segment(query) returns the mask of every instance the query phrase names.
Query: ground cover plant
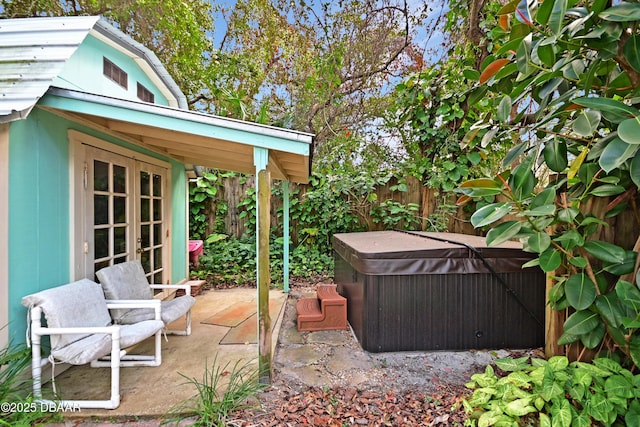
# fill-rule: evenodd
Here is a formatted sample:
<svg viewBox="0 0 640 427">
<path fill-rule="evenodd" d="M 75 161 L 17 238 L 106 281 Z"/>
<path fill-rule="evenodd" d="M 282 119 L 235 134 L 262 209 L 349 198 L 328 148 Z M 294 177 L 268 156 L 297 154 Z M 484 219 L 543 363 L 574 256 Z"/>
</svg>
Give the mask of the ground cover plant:
<svg viewBox="0 0 640 427">
<path fill-rule="evenodd" d="M 504 425 L 527 426 L 551 426 L 640 425 L 640 377 L 609 358 L 597 358 L 591 363 L 571 362 L 564 356 L 555 356 L 547 360 L 535 358 L 499 359 L 494 362 L 502 374 L 498 375 L 492 366 L 487 366 L 485 372 L 472 375 L 467 387 L 474 390 L 471 397 L 462 401 L 466 411 L 470 416 L 464 425 L 479 426 Z"/>
</svg>

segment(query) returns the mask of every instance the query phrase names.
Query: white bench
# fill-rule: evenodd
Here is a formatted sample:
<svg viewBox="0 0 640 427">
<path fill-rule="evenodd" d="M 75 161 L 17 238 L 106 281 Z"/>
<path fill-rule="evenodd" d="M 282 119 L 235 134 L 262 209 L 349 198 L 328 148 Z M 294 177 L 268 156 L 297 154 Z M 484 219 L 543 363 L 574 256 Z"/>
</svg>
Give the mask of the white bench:
<svg viewBox="0 0 640 427">
<path fill-rule="evenodd" d="M 103 268 L 95 273 L 107 298 L 117 300 L 128 299 L 153 299 L 153 290 L 183 290 L 185 295 L 162 301 L 162 319 L 166 326 L 184 316 L 185 320 L 185 328 L 181 330 L 166 330 L 164 333 L 178 335 L 191 335 L 191 309 L 196 301 L 191 294 L 190 284 L 173 285 L 149 284 L 142 266 L 139 260 L 133 260 Z M 152 314 L 149 310 L 137 309 L 130 309 L 124 310 L 111 310 L 112 317 L 117 324 L 129 324 L 152 318 Z"/>
<path fill-rule="evenodd" d="M 164 324 L 161 319 L 161 306 L 159 300 L 134 300 L 106 301 L 101 285 L 87 279 L 83 279 L 69 284 L 49 289 L 22 298 L 22 304 L 29 309 L 30 324 L 29 329 L 30 344 L 32 349 L 32 373 L 34 398 L 41 401 L 46 401 L 42 395 L 42 367 L 49 363 L 66 363 L 74 365 L 82 365 L 90 363 L 92 367 L 111 367 L 111 395 L 109 400 L 55 400 L 56 403 L 71 407 L 115 409 L 120 405 L 119 383 L 120 379 L 120 367 L 129 366 L 157 366 L 161 364 L 161 334 Z M 146 307 L 154 312 L 152 319 L 142 321 L 129 325 L 113 325 L 109 309 Z M 153 355 L 127 354 L 125 349 L 155 335 L 155 347 Z M 41 340 L 46 335 L 50 335 L 51 347 L 49 356 L 43 358 Z M 42 317 L 43 313 L 47 324 L 43 326 Z M 56 381 L 52 373 L 52 382 Z"/>
</svg>

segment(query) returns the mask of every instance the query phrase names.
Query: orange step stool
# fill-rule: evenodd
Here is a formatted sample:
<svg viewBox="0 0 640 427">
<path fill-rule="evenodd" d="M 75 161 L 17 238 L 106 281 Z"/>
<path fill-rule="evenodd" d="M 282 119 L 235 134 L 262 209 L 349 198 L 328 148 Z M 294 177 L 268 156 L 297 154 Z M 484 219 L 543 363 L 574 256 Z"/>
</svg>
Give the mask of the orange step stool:
<svg viewBox="0 0 640 427">
<path fill-rule="evenodd" d="M 346 298 L 338 294 L 336 290 L 337 285 L 318 285 L 316 289 L 317 294 L 317 298 L 303 298 L 298 300 L 296 304 L 297 314 L 297 325 L 298 331 L 311 331 L 334 330 L 348 329 Z"/>
</svg>

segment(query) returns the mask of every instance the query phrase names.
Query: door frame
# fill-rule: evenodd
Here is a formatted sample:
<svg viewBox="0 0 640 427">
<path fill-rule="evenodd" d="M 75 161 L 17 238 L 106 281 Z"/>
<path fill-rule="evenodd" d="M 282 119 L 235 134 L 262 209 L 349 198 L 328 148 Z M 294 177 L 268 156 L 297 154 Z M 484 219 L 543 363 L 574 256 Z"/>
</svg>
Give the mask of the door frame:
<svg viewBox="0 0 640 427">
<path fill-rule="evenodd" d="M 131 173 L 132 181 L 128 184 L 131 188 L 134 213 L 136 209 L 137 192 L 138 186 L 135 182 L 138 162 L 146 163 L 166 169 L 167 173 L 165 177 L 163 207 L 165 213 L 166 235 L 166 249 L 163 254 L 165 268 L 165 281 L 171 279 L 171 252 L 172 244 L 170 231 L 172 226 L 171 204 L 171 164 L 167 162 L 106 141 L 102 139 L 71 129 L 68 133 L 69 147 L 69 179 L 70 189 L 69 212 L 70 270 L 71 280 L 78 280 L 84 278 L 93 279 L 92 275 L 94 272 L 87 271 L 84 244 L 86 240 L 86 230 L 85 221 L 87 217 L 86 206 L 84 202 L 85 193 L 84 184 L 86 179 L 85 172 L 85 146 L 91 147 L 132 159 L 134 163 Z M 135 248 L 129 248 L 135 259 L 136 257 Z M 136 235 L 139 231 L 134 229 L 137 222 L 134 219 L 133 230 Z"/>
<path fill-rule="evenodd" d="M 9 226 L 8 222 L 9 218 L 9 129 L 9 123 L 0 124 L 0 346 L 4 348 L 9 342 L 9 299 Z"/>
</svg>

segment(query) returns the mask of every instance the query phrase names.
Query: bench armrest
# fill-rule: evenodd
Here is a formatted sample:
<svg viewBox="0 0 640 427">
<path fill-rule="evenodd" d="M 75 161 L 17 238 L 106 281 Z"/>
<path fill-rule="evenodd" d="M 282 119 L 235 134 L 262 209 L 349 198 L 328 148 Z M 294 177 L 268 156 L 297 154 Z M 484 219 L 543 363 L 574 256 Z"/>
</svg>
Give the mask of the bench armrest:
<svg viewBox="0 0 640 427">
<path fill-rule="evenodd" d="M 161 305 L 161 300 L 149 299 L 147 300 L 106 300 L 107 308 L 111 309 L 116 308 L 154 308 Z"/>
<path fill-rule="evenodd" d="M 119 337 L 120 326 L 116 325 L 110 325 L 112 326 L 94 327 L 80 327 L 58 328 L 39 327 L 34 329 L 33 332 L 39 335 L 53 335 L 76 334 L 100 334 L 98 333 L 114 335 Z"/>
</svg>

